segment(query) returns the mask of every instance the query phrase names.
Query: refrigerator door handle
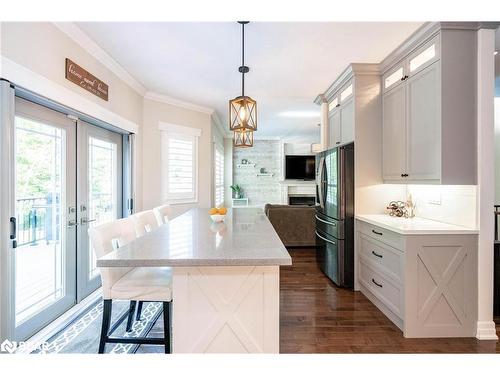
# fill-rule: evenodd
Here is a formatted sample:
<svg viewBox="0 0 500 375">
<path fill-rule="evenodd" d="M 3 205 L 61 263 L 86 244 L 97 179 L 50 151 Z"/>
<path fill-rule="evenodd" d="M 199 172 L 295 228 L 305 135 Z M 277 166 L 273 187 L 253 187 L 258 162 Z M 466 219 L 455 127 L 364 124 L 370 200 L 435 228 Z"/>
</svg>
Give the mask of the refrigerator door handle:
<svg viewBox="0 0 500 375">
<path fill-rule="evenodd" d="M 319 234 L 317 231 L 315 231 L 316 235 L 321 239 L 331 244 L 336 245 L 337 245 L 337 243 L 328 239 L 327 239 Z"/>
<path fill-rule="evenodd" d="M 333 226 L 337 226 L 337 224 L 333 222 L 329 222 L 325 220 L 322 219 L 316 215 L 315 214 L 315 218 L 319 221 L 326 224 Z"/>
<path fill-rule="evenodd" d="M 321 157 L 318 168 L 319 168 L 319 178 L 317 182 L 318 192 L 318 198 L 320 205 L 321 208 L 324 208 L 323 199 L 323 166 L 325 161 L 325 157 Z"/>
</svg>

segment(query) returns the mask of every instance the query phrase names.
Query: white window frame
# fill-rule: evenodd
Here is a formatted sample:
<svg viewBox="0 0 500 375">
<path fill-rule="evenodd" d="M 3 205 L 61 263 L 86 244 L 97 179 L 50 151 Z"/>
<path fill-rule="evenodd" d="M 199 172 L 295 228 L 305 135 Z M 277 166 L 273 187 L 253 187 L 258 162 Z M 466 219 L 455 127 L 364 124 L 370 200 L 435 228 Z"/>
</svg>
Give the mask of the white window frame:
<svg viewBox="0 0 500 375">
<path fill-rule="evenodd" d="M 225 202 L 225 161 L 224 148 L 220 144 L 216 143 L 214 145 L 214 154 L 213 158 L 214 162 L 213 161 L 214 177 L 213 175 L 214 183 L 214 187 L 213 191 L 214 196 L 213 200 L 214 202 L 214 206 L 217 207 L 224 206 Z M 217 184 L 217 152 L 219 152 L 222 158 L 222 163 L 221 178 L 222 184 Z M 222 202 L 218 203 L 217 200 L 217 190 L 218 188 L 222 189 Z"/>
<path fill-rule="evenodd" d="M 199 138 L 202 134 L 202 130 L 198 128 L 194 128 L 173 124 L 163 122 L 159 122 L 159 129 L 161 133 L 161 183 L 162 203 L 177 204 L 198 203 L 198 190 L 199 172 L 198 168 L 199 164 Z M 173 193 L 169 192 L 168 174 L 169 154 L 168 146 L 170 138 L 189 140 L 193 142 L 193 191 L 189 193 Z"/>
</svg>

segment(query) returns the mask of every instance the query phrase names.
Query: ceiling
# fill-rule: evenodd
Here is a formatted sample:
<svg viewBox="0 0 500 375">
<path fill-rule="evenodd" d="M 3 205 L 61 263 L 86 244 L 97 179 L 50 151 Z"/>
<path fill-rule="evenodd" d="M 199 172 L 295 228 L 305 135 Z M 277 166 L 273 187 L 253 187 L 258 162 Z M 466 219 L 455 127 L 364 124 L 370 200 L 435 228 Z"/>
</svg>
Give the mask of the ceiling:
<svg viewBox="0 0 500 375">
<path fill-rule="evenodd" d="M 318 94 L 324 92 L 337 76 L 352 62 L 378 63 L 422 24 L 414 22 L 304 23 L 284 23 L 252 22 L 245 27 L 246 43 L 245 64 L 251 68 L 245 79 L 245 93 L 258 101 L 258 136 L 277 137 L 296 142 L 314 142 L 319 140 L 319 107 L 312 102 Z M 241 93 L 241 76 L 237 70 L 241 63 L 241 28 L 239 24 L 227 22 L 163 22 L 159 23 L 149 22 L 89 22 L 76 25 L 118 62 L 122 67 L 150 91 L 199 105 L 215 109 L 225 126 L 228 121 L 228 101 Z M 291 112 L 299 117 L 289 117 Z"/>
</svg>

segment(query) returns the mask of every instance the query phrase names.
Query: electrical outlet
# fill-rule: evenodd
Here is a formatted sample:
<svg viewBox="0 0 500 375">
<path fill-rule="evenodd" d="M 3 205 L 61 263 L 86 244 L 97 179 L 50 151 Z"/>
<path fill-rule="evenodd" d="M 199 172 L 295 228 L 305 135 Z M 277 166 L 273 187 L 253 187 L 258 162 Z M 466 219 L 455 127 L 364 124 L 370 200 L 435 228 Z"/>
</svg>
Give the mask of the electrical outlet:
<svg viewBox="0 0 500 375">
<path fill-rule="evenodd" d="M 439 195 L 434 196 L 428 200 L 428 203 L 434 205 L 440 205 L 442 204 L 441 199 L 440 193 Z"/>
</svg>

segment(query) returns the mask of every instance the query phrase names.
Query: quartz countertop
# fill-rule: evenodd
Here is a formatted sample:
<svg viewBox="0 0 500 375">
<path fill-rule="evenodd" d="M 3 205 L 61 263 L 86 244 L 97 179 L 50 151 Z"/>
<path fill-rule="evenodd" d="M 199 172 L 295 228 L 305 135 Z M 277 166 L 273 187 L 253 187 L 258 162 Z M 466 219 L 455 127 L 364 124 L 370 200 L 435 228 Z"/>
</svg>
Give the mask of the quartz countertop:
<svg viewBox="0 0 500 375">
<path fill-rule="evenodd" d="M 194 208 L 175 218 L 168 223 L 150 232 L 145 235 L 97 260 L 97 267 L 149 267 L 170 266 L 174 267 L 189 266 L 272 266 L 291 265 L 292 261 L 290 256 L 270 222 L 261 209 L 243 208 L 237 208 L 229 209 L 224 222 L 213 223 L 208 213 L 208 208 Z"/>
<path fill-rule="evenodd" d="M 479 230 L 475 229 L 449 224 L 427 219 L 417 217 L 411 218 L 403 218 L 380 214 L 373 214 L 369 215 L 356 215 L 356 219 L 375 225 L 400 234 L 407 235 L 438 234 L 478 234 Z"/>
</svg>

